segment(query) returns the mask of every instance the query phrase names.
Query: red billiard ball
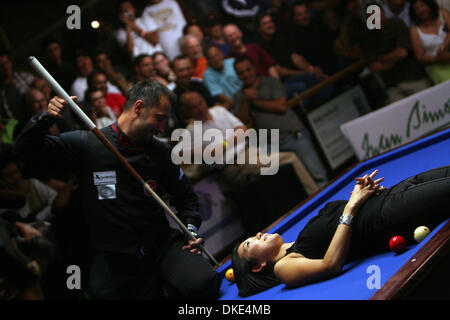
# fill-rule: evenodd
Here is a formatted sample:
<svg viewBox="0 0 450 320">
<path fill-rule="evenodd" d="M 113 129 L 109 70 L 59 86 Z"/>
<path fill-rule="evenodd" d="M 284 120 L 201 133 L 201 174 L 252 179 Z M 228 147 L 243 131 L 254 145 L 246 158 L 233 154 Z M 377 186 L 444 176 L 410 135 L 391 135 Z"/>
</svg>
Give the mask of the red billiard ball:
<svg viewBox="0 0 450 320">
<path fill-rule="evenodd" d="M 389 246 L 391 250 L 397 253 L 399 253 L 403 252 L 406 248 L 406 243 L 405 239 L 401 236 L 395 236 L 391 238 L 389 242 Z"/>
</svg>

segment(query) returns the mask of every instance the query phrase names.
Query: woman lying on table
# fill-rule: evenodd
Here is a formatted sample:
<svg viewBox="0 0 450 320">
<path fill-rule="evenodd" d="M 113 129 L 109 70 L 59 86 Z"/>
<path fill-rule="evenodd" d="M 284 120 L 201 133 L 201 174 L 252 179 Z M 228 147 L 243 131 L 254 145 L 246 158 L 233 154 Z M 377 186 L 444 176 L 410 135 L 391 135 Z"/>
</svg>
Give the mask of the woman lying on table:
<svg viewBox="0 0 450 320">
<path fill-rule="evenodd" d="M 357 182 L 348 201 L 334 201 L 327 204 L 316 216 L 312 218 L 301 232 L 295 242 L 285 243 L 279 234 L 258 233 L 235 246 L 232 256 L 232 265 L 240 296 L 248 296 L 282 283 L 290 287 L 294 287 L 329 278 L 338 274 L 346 263 L 389 250 L 389 239 L 395 235 L 402 235 L 408 244 L 414 243 L 413 232 L 419 226 L 426 226 L 432 229 L 450 217 L 450 165 L 425 172 L 409 178 L 388 189 L 378 185 L 384 178 L 373 180 L 378 170 L 361 178 L 356 178 Z"/>
</svg>

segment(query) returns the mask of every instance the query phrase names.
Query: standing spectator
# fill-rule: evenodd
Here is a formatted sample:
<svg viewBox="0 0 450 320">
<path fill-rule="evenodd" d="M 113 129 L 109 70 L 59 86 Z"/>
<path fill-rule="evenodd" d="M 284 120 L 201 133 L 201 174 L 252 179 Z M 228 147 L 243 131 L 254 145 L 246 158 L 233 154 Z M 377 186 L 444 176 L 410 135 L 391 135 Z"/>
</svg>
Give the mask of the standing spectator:
<svg viewBox="0 0 450 320">
<path fill-rule="evenodd" d="M 223 32 L 225 40 L 230 46 L 230 53 L 227 58 L 235 58 L 240 56 L 245 55 L 249 56 L 253 61 L 257 69 L 258 74 L 261 76 L 269 76 L 279 78 L 278 72 L 275 66 L 275 60 L 262 48 L 258 45 L 253 43 L 248 44 L 244 44 L 243 40 L 243 36 L 242 32 L 237 25 L 233 24 L 228 24 L 223 27 Z"/>
<path fill-rule="evenodd" d="M 120 12 L 119 17 L 124 26 L 116 31 L 115 36 L 117 41 L 121 47 L 125 47 L 131 57 L 135 57 L 141 54 L 147 54 L 151 55 L 156 52 L 163 50 L 159 42 L 158 29 L 157 25 L 149 15 L 144 20 L 141 16 L 136 18 L 136 10 L 131 1 L 124 1 L 120 3 Z"/>
<path fill-rule="evenodd" d="M 183 34 L 183 29 L 186 23 L 185 18 L 178 4 L 175 0 L 148 0 L 148 6 L 144 9 L 142 17 L 144 24 L 150 16 L 155 21 L 158 27 L 158 33 L 161 45 L 165 53 L 169 58 L 169 60 L 173 60 L 175 56 L 180 55 L 179 40 Z"/>
<path fill-rule="evenodd" d="M 182 53 L 190 58 L 194 69 L 193 76 L 197 78 L 202 78 L 204 73 L 208 66 L 206 58 L 203 55 L 203 51 L 202 47 L 201 42 L 196 36 L 191 34 L 187 34 L 181 38 L 180 43 L 180 49 Z"/>
<path fill-rule="evenodd" d="M 234 95 L 242 86 L 242 82 L 238 77 L 234 69 L 234 58 L 224 59 L 223 54 L 217 46 L 213 45 L 207 45 L 204 49 L 205 55 L 208 61 L 209 66 L 205 72 L 203 78 L 205 84 L 208 88 L 212 96 L 216 98 L 219 103 L 229 109 L 233 109 L 233 101 L 232 99 Z"/>
<path fill-rule="evenodd" d="M 418 62 L 413 54 L 409 35 L 409 31 L 405 24 L 399 19 L 387 19 L 382 9 L 381 11 L 381 29 L 376 29 L 370 30 L 364 40 L 362 47 L 363 53 L 370 70 L 379 73 L 387 89 L 388 96 L 391 103 L 404 98 L 410 95 L 420 91 L 430 86 L 430 83 L 423 68 Z"/>
<path fill-rule="evenodd" d="M 116 117 L 120 115 L 124 107 L 125 102 L 126 98 L 121 94 L 108 92 L 108 85 L 107 78 L 105 73 L 101 71 L 94 71 L 90 73 L 87 80 L 88 84 L 88 89 L 94 88 L 102 91 L 104 95 L 106 100 L 106 104 L 112 109 Z"/>
<path fill-rule="evenodd" d="M 104 94 L 101 90 L 93 88 L 87 90 L 85 94 L 85 100 L 92 109 L 91 112 L 91 117 L 96 125 L 97 129 L 101 129 L 108 126 L 112 124 L 117 120 L 113 112 L 110 107 L 106 105 L 106 102 Z"/>
<path fill-rule="evenodd" d="M 235 114 L 242 120 L 244 124 L 252 124 L 259 129 L 279 129 L 279 151 L 293 151 L 305 166 L 319 187 L 323 187 L 328 181 L 326 170 L 315 149 L 308 130 L 301 121 L 292 109 L 288 107 L 284 88 L 280 80 L 270 77 L 260 77 L 257 73 L 252 60 L 248 56 L 243 56 L 236 59 L 234 64 L 237 74 L 245 86 L 235 94 L 234 98 Z"/>
<path fill-rule="evenodd" d="M 75 78 L 75 73 L 72 65 L 67 62 L 63 60 L 61 44 L 57 39 L 49 38 L 43 41 L 43 48 L 46 58 L 46 67 L 48 71 L 63 88 L 67 91 L 71 86 L 71 85 Z"/>
<path fill-rule="evenodd" d="M 163 52 L 158 52 L 152 55 L 154 67 L 156 74 L 159 78 L 158 81 L 162 83 L 167 86 L 171 91 L 176 87 L 175 81 L 176 77 L 175 74 L 171 68 L 169 59 L 167 57 Z"/>
<path fill-rule="evenodd" d="M 428 74 L 435 84 L 444 82 L 450 79 L 450 54 L 448 50 L 450 46 L 450 34 L 448 30 L 450 23 L 450 13 L 444 9 L 440 9 L 433 0 L 412 0 L 410 9 L 411 19 L 414 24 L 411 26 L 410 31 L 412 46 L 415 56 L 420 63 L 425 66 Z"/>
</svg>

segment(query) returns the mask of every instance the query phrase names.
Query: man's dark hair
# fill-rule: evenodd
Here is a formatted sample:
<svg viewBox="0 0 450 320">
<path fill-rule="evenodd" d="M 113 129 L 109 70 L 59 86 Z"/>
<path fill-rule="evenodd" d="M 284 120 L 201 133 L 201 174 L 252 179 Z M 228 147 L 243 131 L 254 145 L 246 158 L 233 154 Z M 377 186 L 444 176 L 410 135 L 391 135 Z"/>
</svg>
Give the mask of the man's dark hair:
<svg viewBox="0 0 450 320">
<path fill-rule="evenodd" d="M 206 45 L 205 45 L 203 49 L 203 53 L 206 58 L 208 51 L 212 48 L 217 48 L 219 50 L 221 49 L 216 45 L 211 43 Z"/>
<path fill-rule="evenodd" d="M 174 69 L 175 63 L 176 61 L 188 59 L 190 60 L 190 59 L 187 55 L 183 54 L 180 54 L 175 57 L 171 63 L 171 68 Z"/>
<path fill-rule="evenodd" d="M 439 14 L 439 9 L 440 11 L 438 4 L 433 0 L 420 0 L 422 2 L 429 8 L 431 18 L 434 19 L 438 18 Z M 409 12 L 410 18 L 412 22 L 416 25 L 419 25 L 422 21 L 416 14 L 415 9 L 414 11 L 414 6 L 419 0 L 412 0 L 410 3 Z"/>
<path fill-rule="evenodd" d="M 153 59 L 151 55 L 143 53 L 144 54 L 141 54 L 135 57 L 132 62 L 133 67 L 138 66 L 144 58 L 149 57 Z"/>
<path fill-rule="evenodd" d="M 102 71 L 98 70 L 94 70 L 89 74 L 87 78 L 88 88 L 94 87 L 93 86 L 93 81 L 94 77 L 100 74 L 104 75 L 106 79 L 108 79 L 107 78 L 106 74 Z"/>
<path fill-rule="evenodd" d="M 309 3 L 305 0 L 298 0 L 294 2 L 291 7 L 292 9 L 297 6 L 304 6 L 302 5 L 309 7 L 308 4 Z"/>
<path fill-rule="evenodd" d="M 234 68 L 235 68 L 237 64 L 242 63 L 240 62 L 249 61 L 253 66 L 254 64 L 253 60 L 248 56 L 246 55 L 242 55 L 240 56 L 236 58 L 235 57 L 234 65 L 233 63 Z"/>
<path fill-rule="evenodd" d="M 124 111 L 128 110 L 134 105 L 137 100 L 143 100 L 146 106 L 150 108 L 157 107 L 160 105 L 161 96 L 167 96 L 172 104 L 176 101 L 176 97 L 174 93 L 164 85 L 154 80 L 145 80 L 135 84 L 128 93 L 124 107 Z"/>
<path fill-rule="evenodd" d="M 95 92 L 100 91 L 102 90 L 95 88 L 91 87 L 87 87 L 89 88 L 85 90 L 84 96 L 84 100 L 85 102 L 90 103 L 91 101 L 91 95 Z"/>
</svg>

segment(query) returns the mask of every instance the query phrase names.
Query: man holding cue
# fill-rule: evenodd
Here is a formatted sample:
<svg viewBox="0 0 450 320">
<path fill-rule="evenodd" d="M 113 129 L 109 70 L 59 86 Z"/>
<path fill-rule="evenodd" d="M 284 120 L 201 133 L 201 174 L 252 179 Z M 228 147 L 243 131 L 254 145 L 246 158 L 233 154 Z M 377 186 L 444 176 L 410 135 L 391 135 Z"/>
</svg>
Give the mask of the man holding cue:
<svg viewBox="0 0 450 320">
<path fill-rule="evenodd" d="M 62 113 L 67 104 L 63 98 L 53 97 L 48 106 L 48 111 L 31 119 L 16 141 L 14 151 L 33 165 L 34 170 L 49 170 L 62 169 L 68 171 L 75 171 L 79 179 L 79 186 L 94 248 L 103 254 L 112 282 L 121 299 L 165 298 L 202 298 L 213 299 L 219 296 L 220 277 L 200 254 L 199 247 L 203 239 L 186 241 L 179 231 L 170 228 L 163 209 L 147 190 L 143 188 L 91 131 L 74 131 L 55 136 L 46 136 L 46 131 Z M 179 167 L 172 163 L 169 150 L 152 136 L 164 130 L 171 106 L 172 92 L 155 81 L 145 81 L 137 84 L 130 90 L 122 113 L 116 123 L 101 130 L 103 134 L 156 193 L 166 191 L 171 197 L 171 202 L 177 210 L 179 219 L 195 233 L 202 222 L 198 212 L 198 200 L 190 184 Z"/>
</svg>

